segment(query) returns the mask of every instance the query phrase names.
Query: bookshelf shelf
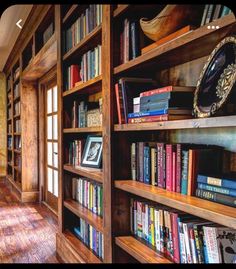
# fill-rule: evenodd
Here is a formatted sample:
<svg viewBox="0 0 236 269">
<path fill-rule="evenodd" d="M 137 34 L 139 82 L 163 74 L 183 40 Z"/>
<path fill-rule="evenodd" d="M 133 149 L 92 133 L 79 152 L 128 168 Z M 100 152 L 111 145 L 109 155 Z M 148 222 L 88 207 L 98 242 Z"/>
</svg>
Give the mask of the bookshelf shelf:
<svg viewBox="0 0 236 269">
<path fill-rule="evenodd" d="M 19 119 L 20 118 L 20 114 L 16 114 L 18 115 L 14 115 L 13 118 L 15 119 Z"/>
<path fill-rule="evenodd" d="M 89 90 L 94 92 L 94 87 L 96 87 L 100 90 L 102 78 L 102 75 L 100 75 L 96 77 L 77 86 L 72 89 L 68 90 L 63 92 L 63 97 L 69 96 L 69 95 L 77 93 L 84 93 L 85 89 L 87 94 L 88 93 L 90 93 L 86 90 L 90 89 Z"/>
<path fill-rule="evenodd" d="M 20 102 L 20 96 L 18 96 L 14 98 L 14 103 L 18 102 L 19 100 Z"/>
<path fill-rule="evenodd" d="M 67 21 L 76 10 L 78 7 L 78 5 L 77 4 L 73 4 L 67 12 L 63 18 L 62 23 L 63 21 L 63 24 L 67 22 Z"/>
<path fill-rule="evenodd" d="M 62 131 L 65 133 L 87 133 L 102 132 L 102 127 L 100 126 L 98 127 L 92 127 L 76 128 L 67 128 Z"/>
<path fill-rule="evenodd" d="M 121 248 L 132 256 L 137 260 L 142 263 L 155 263 L 159 264 L 172 263 L 171 261 L 166 258 L 162 255 L 153 250 L 132 236 L 120 236 L 115 238 L 115 243 Z"/>
<path fill-rule="evenodd" d="M 21 187 L 19 183 L 13 180 L 12 176 L 7 175 L 7 177 L 10 182 L 15 188 L 17 191 L 21 193 Z"/>
<path fill-rule="evenodd" d="M 73 233 L 68 230 L 66 230 L 62 233 L 64 234 L 57 234 L 57 244 L 61 244 L 62 245 L 66 243 L 68 246 L 69 244 L 69 248 L 72 253 L 71 253 L 73 256 L 74 257 L 73 262 L 82 263 L 101 263 L 101 260 L 93 254 L 91 250 L 84 245 Z"/>
<path fill-rule="evenodd" d="M 114 126 L 114 130 L 118 132 L 123 131 L 133 131 L 154 130 L 160 130 L 181 129 L 188 129 L 207 128 L 228 127 L 235 127 L 236 117 L 235 115 L 231 116 L 212 117 L 208 118 L 198 118 L 182 120 L 167 121 L 159 122 L 146 123 L 128 124 L 120 124 L 122 125 L 117 124 Z"/>
<path fill-rule="evenodd" d="M 72 173 L 83 176 L 89 178 L 93 179 L 98 182 L 103 183 L 103 172 L 98 169 L 94 168 L 82 167 L 76 168 L 71 165 L 65 164 L 64 166 L 64 170 L 65 170 Z"/>
<path fill-rule="evenodd" d="M 101 34 L 102 28 L 101 24 L 100 26 L 98 26 L 94 29 L 80 42 L 64 55 L 63 58 L 64 61 L 69 59 L 69 58 L 74 56 L 74 55 L 77 51 L 82 49 L 88 43 L 92 43 L 94 38 L 98 36 L 97 35 Z"/>
<path fill-rule="evenodd" d="M 79 217 L 87 221 L 87 223 L 88 223 L 94 227 L 99 231 L 103 233 L 104 232 L 103 225 L 103 219 L 92 212 L 86 208 L 81 205 L 77 202 L 71 199 L 69 199 L 64 201 L 64 206 L 68 209 L 70 210 Z"/>
<path fill-rule="evenodd" d="M 236 229 L 236 221 L 235 217 L 236 213 L 236 208 L 231 207 L 223 205 L 202 199 L 196 197 L 184 195 L 180 194 L 181 193 L 170 192 L 152 185 L 148 185 L 143 183 L 130 180 L 119 180 L 115 182 L 115 187 L 122 190 L 142 197 L 165 205 L 197 216 L 201 218 L 204 218 L 223 225 Z"/>
<path fill-rule="evenodd" d="M 15 132 L 14 135 L 17 136 L 21 136 L 21 133 L 17 132 Z"/>
<path fill-rule="evenodd" d="M 126 63 L 120 65 L 114 68 L 114 74 L 117 75 L 129 70 L 138 68 L 142 67 L 146 64 L 155 61 L 161 66 L 166 68 L 172 66 L 201 57 L 208 55 L 209 53 L 214 47 L 227 33 L 232 24 L 235 24 L 235 16 L 232 14 L 230 14 L 225 16 L 199 28 L 191 32 L 158 47 Z M 208 29 L 207 26 L 213 26 L 217 25 L 221 28 L 217 29 Z M 198 48 L 201 46 L 204 50 Z M 181 58 L 177 56 L 181 54 Z M 215 34 L 217 30 L 217 35 Z M 191 51 L 191 54 L 188 52 Z"/>
<path fill-rule="evenodd" d="M 123 12 L 127 11 L 127 9 L 131 6 L 127 4 L 122 4 L 120 5 L 114 10 L 113 15 L 114 18 L 120 16 Z"/>
<path fill-rule="evenodd" d="M 21 150 L 14 149 L 14 152 L 18 154 L 21 154 Z"/>
</svg>

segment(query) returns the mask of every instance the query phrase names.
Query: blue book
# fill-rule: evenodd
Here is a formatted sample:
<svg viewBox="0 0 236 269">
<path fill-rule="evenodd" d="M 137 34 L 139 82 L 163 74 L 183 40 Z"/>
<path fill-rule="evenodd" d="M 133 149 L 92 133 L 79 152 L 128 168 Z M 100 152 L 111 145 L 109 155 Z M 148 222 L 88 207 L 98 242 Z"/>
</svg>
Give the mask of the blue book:
<svg viewBox="0 0 236 269">
<path fill-rule="evenodd" d="M 173 96 L 173 92 L 171 95 L 171 92 L 163 92 L 165 93 L 161 93 L 147 96 L 141 96 L 140 99 L 140 105 L 142 104 L 149 103 L 160 102 L 164 101 L 168 101 L 171 97 L 172 94 Z"/>
<path fill-rule="evenodd" d="M 81 232 L 79 228 L 80 227 L 74 227 L 74 231 L 76 235 L 80 238 L 81 238 Z"/>
<path fill-rule="evenodd" d="M 149 184 L 150 184 L 150 147 L 148 146 L 144 146 L 144 183 Z"/>
<path fill-rule="evenodd" d="M 181 187 L 181 194 L 183 194 L 187 195 L 188 183 L 188 151 L 186 150 L 182 150 L 182 170 Z"/>
<path fill-rule="evenodd" d="M 231 196 L 236 197 L 236 190 L 232 189 L 219 187 L 211 185 L 210 185 L 203 183 L 198 183 L 198 188 L 201 189 L 210 191 L 219 193 Z"/>
<path fill-rule="evenodd" d="M 130 113 L 128 114 L 128 118 L 135 118 L 148 116 L 152 116 L 159 115 L 168 114 L 168 110 L 164 109 L 165 110 L 158 110 L 146 112 L 142 112 Z"/>
<path fill-rule="evenodd" d="M 203 183 L 219 187 L 222 187 L 232 189 L 236 189 L 236 180 L 221 178 L 212 177 L 204 175 L 198 174 L 197 178 L 197 182 L 199 183 Z"/>
</svg>

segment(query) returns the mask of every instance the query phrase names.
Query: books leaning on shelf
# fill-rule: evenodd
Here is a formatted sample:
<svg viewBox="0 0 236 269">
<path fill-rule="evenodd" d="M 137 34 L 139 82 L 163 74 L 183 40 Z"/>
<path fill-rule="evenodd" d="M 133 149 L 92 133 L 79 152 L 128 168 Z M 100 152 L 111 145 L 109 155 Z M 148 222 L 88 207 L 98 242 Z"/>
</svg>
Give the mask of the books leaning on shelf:
<svg viewBox="0 0 236 269">
<path fill-rule="evenodd" d="M 185 144 L 174 144 L 150 142 L 137 142 L 131 144 L 131 176 L 132 180 L 138 181 L 165 189 L 168 191 L 176 192 L 187 195 L 195 195 L 197 176 L 200 173 L 218 173 L 222 172 L 223 151 L 221 147 L 209 145 Z"/>
<path fill-rule="evenodd" d="M 220 5 L 207 4 L 204 8 L 201 22 L 201 26 L 202 26 L 215 20 L 231 13 L 232 12 L 231 9 L 226 6 Z"/>
<path fill-rule="evenodd" d="M 222 178 L 212 177 L 200 174 L 198 174 L 197 179 L 197 183 L 196 196 L 201 198 L 219 203 L 227 205 L 234 207 L 236 207 L 236 179 L 228 178 Z"/>
<path fill-rule="evenodd" d="M 68 161 L 69 164 L 75 166 L 75 167 L 80 166 L 82 158 L 83 150 L 85 142 L 84 138 L 79 140 L 75 140 L 69 143 Z"/>
<path fill-rule="evenodd" d="M 79 239 L 87 246 L 92 250 L 93 250 L 98 257 L 103 260 L 104 258 L 104 237 L 102 233 L 98 231 L 84 220 L 80 218 L 79 219 L 79 225 L 75 227 L 74 228 L 74 232 Z"/>
<path fill-rule="evenodd" d="M 64 39 L 63 37 L 64 43 L 64 52 L 67 52 L 75 46 L 84 38 L 94 29 L 102 23 L 102 5 L 95 4 L 97 5 L 89 5 L 89 6 L 78 18 L 64 33 L 63 31 Z"/>
<path fill-rule="evenodd" d="M 236 232 L 234 229 L 219 226 L 219 225 L 176 210 L 170 209 L 164 206 L 154 206 L 151 204 L 131 198 L 130 210 L 131 216 L 131 233 L 145 241 L 153 248 L 176 263 L 236 263 L 236 242 L 235 238 Z"/>
<path fill-rule="evenodd" d="M 89 179 L 83 178 L 72 178 L 72 198 L 77 201 L 82 205 L 87 208 L 95 214 L 102 217 L 103 215 L 103 189 L 102 185 Z"/>
</svg>

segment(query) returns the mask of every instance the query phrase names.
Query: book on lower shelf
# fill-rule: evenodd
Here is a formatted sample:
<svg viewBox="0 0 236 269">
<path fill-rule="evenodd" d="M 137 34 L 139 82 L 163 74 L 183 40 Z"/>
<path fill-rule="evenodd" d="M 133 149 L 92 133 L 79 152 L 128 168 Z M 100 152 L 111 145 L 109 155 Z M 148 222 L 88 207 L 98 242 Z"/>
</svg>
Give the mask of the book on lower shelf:
<svg viewBox="0 0 236 269">
<path fill-rule="evenodd" d="M 78 218 L 78 226 L 75 226 L 73 229 L 75 235 L 89 248 L 102 260 L 104 259 L 104 237 L 102 233 L 98 231 L 84 220 L 82 218 Z"/>
<path fill-rule="evenodd" d="M 130 199 L 130 208 L 131 224 L 130 228 L 132 234 L 145 242 L 153 249 L 154 249 L 176 263 L 235 263 L 236 259 L 236 242 L 235 238 L 236 230 L 224 227 L 209 221 L 204 220 L 192 215 L 163 206 L 157 205 L 133 198 Z"/>
</svg>

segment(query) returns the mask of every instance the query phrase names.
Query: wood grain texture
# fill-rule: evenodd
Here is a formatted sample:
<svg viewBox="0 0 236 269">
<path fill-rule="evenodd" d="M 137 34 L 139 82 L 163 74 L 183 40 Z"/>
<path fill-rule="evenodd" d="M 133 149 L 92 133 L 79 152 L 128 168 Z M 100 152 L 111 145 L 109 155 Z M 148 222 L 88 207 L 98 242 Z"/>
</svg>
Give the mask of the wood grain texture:
<svg viewBox="0 0 236 269">
<path fill-rule="evenodd" d="M 122 4 L 120 5 L 115 9 L 113 13 L 113 17 L 117 17 L 123 13 L 124 12 L 128 10 L 126 9 L 128 9 L 130 5 L 128 4 Z"/>
<path fill-rule="evenodd" d="M 173 263 L 170 261 L 162 255 L 153 250 L 136 239 L 132 236 L 121 236 L 115 238 L 115 243 L 120 247 L 123 249 L 140 262 L 143 263 L 155 263 L 160 264 Z"/>
<path fill-rule="evenodd" d="M 56 232 L 58 231 L 57 220 L 55 216 L 43 205 L 30 203 L 28 204 L 19 203 L 15 197 L 6 186 L 5 182 L 0 182 L 0 263 L 58 263 L 55 253 L 56 249 Z"/>
<path fill-rule="evenodd" d="M 71 199 L 69 199 L 64 201 L 64 206 L 70 210 L 79 217 L 85 220 L 86 221 L 95 228 L 102 233 L 104 232 L 103 225 L 103 219 L 99 216 L 98 216 L 77 202 Z"/>
<path fill-rule="evenodd" d="M 78 5 L 76 4 L 75 4 L 71 5 L 71 6 L 63 18 L 62 22 L 65 23 L 70 17 L 73 13 L 78 7 Z"/>
<path fill-rule="evenodd" d="M 155 186 L 149 185 L 131 180 L 119 180 L 115 182 L 115 187 L 124 191 L 137 195 L 155 202 L 160 203 L 165 205 L 197 216 L 223 225 L 231 228 L 236 229 L 236 208 L 220 204 L 191 196 L 183 195 L 179 193 L 171 192 L 162 189 Z"/>
<path fill-rule="evenodd" d="M 92 133 L 96 132 L 94 133 L 98 132 L 102 132 L 102 125 L 101 127 L 97 126 L 99 127 L 91 127 L 75 128 L 67 128 L 63 129 L 63 133 L 89 133 L 94 132 Z"/>
</svg>

